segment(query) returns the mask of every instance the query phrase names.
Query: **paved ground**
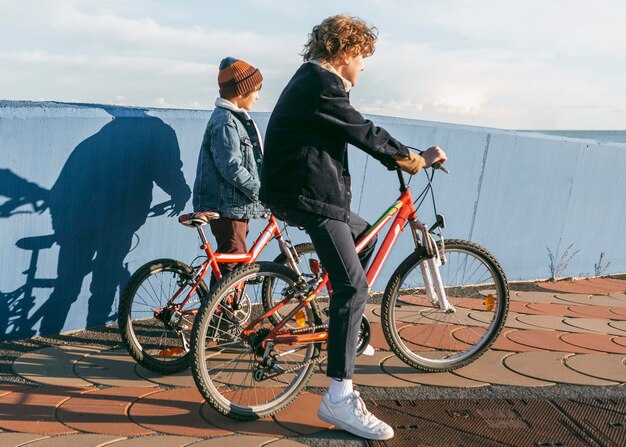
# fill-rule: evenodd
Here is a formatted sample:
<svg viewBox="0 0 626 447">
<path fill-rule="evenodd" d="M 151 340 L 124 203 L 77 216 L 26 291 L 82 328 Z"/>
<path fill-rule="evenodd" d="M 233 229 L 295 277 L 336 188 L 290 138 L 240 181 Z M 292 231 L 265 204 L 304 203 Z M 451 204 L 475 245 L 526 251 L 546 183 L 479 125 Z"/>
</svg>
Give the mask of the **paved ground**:
<svg viewBox="0 0 626 447">
<path fill-rule="evenodd" d="M 614 278 L 524 286 L 525 291 L 512 292 L 510 314 L 504 331 L 488 353 L 474 363 L 452 373 L 419 373 L 399 361 L 390 351 L 380 331 L 377 306 L 369 304 L 368 315 L 372 318 L 374 355 L 359 357 L 355 380 L 372 411 L 394 424 L 398 436 L 383 445 L 442 446 L 578 446 L 626 446 L 626 281 Z M 164 378 L 137 366 L 121 347 L 114 328 L 58 336 L 53 339 L 37 339 L 2 343 L 0 362 L 0 447 L 27 446 L 155 446 L 232 446 L 365 445 L 363 441 L 328 426 L 314 416 L 327 380 L 320 372 L 313 377 L 309 389 L 284 411 L 266 420 L 242 423 L 221 416 L 204 403 L 188 372 Z"/>
</svg>

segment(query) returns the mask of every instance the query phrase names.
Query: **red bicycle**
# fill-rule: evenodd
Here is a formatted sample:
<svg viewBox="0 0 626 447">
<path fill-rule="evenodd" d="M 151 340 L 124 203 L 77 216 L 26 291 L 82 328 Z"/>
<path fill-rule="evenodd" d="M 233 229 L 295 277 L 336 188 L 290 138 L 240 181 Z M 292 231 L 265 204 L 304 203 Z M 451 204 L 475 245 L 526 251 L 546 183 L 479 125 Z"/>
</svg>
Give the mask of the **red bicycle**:
<svg viewBox="0 0 626 447">
<path fill-rule="evenodd" d="M 291 403 L 308 381 L 316 364 L 326 358 L 321 349 L 328 336 L 327 326 L 315 300 L 329 285 L 327 275 L 315 258 L 310 263 L 313 277 L 306 277 L 280 264 L 261 262 L 240 267 L 221 282 L 203 304 L 195 321 L 191 339 L 192 369 L 196 384 L 208 403 L 223 414 L 237 419 L 248 420 L 270 416 Z M 449 371 L 473 361 L 485 352 L 501 331 L 507 313 L 509 294 L 504 272 L 494 257 L 485 249 L 469 241 L 443 239 L 444 217 L 437 214 L 432 184 L 435 169 L 427 171 L 428 183 L 415 201 L 399 170 L 400 196 L 356 243 L 358 252 L 390 221 L 390 227 L 367 272 L 368 284 L 373 285 L 401 232 L 409 226 L 416 249 L 396 269 L 386 286 L 381 305 L 381 318 L 384 335 L 394 353 L 412 367 L 428 371 Z M 240 294 L 245 294 L 254 305 L 250 319 L 240 320 L 228 303 Z M 417 219 L 416 212 L 429 193 L 432 197 L 437 221 L 430 228 Z"/>
<path fill-rule="evenodd" d="M 204 252 L 204 256 L 198 257 L 190 265 L 174 259 L 159 259 L 148 262 L 137 270 L 131 277 L 122 292 L 118 312 L 118 322 L 123 344 L 137 363 L 150 370 L 163 374 L 173 374 L 189 367 L 189 347 L 190 333 L 200 305 L 210 292 L 204 280 L 211 271 L 217 281 L 223 279 L 218 264 L 234 262 L 248 264 L 256 261 L 265 247 L 275 238 L 278 242 L 281 252 L 275 261 L 289 266 L 296 271 L 303 267 L 307 270 L 309 256 L 314 252 L 311 244 L 301 244 L 294 247 L 284 235 L 275 218 L 271 215 L 266 226 L 247 253 L 215 253 L 202 227 L 220 216 L 215 212 L 199 212 L 179 216 L 179 222 L 188 227 L 196 228 L 202 243 L 200 247 Z M 230 309 L 241 322 L 247 321 L 251 314 L 253 304 L 248 295 L 243 293 L 229 303 Z"/>
</svg>

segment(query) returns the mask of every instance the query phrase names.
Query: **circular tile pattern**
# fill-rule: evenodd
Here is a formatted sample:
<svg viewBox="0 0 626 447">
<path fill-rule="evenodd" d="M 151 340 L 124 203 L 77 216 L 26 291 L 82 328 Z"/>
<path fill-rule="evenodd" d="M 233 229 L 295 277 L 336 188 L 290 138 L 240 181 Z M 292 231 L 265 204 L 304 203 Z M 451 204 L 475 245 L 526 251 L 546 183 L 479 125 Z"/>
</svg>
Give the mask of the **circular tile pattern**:
<svg viewBox="0 0 626 447">
<path fill-rule="evenodd" d="M 139 365 L 135 365 L 134 371 L 139 377 L 158 385 L 180 387 L 194 387 L 196 386 L 190 370 L 188 369 L 179 373 L 170 375 L 162 375 L 146 369 Z"/>
<path fill-rule="evenodd" d="M 152 430 L 139 426 L 128 418 L 127 411 L 129 406 L 135 401 L 157 391 L 144 388 L 110 388 L 90 390 L 80 395 L 74 397 L 64 402 L 58 407 L 56 416 L 59 421 L 68 426 L 82 432 L 116 435 L 138 435 L 153 434 Z"/>
<path fill-rule="evenodd" d="M 143 379 L 135 373 L 135 361 L 130 357 L 125 349 L 117 349 L 102 352 L 85 357 L 76 363 L 74 370 L 77 376 L 87 381 L 101 385 L 117 387 L 156 387 L 155 383 Z"/>
<path fill-rule="evenodd" d="M 390 374 L 388 370 L 382 369 L 381 365 L 384 360 L 391 357 L 396 357 L 393 353 L 378 351 L 372 356 L 361 356 L 357 357 L 353 379 L 353 382 L 357 385 L 379 387 L 406 387 L 411 385 L 405 381 L 398 378 Z M 401 372 L 410 373 L 415 370 L 402 362 L 398 367 Z"/>
<path fill-rule="evenodd" d="M 617 335 L 621 335 L 626 334 L 626 321 L 612 321 L 608 323 L 610 324 L 608 325 L 617 330 L 620 331 L 615 334 Z"/>
<path fill-rule="evenodd" d="M 227 431 L 245 435 L 258 436 L 270 436 L 275 438 L 286 436 L 293 436 L 294 432 L 276 423 L 274 419 L 270 417 L 249 421 L 242 421 L 228 417 L 220 413 L 209 405 L 205 403 L 201 408 L 201 414 L 205 421 L 209 421 L 213 425 Z M 254 392 L 250 391 L 248 394 L 253 397 Z M 276 393 L 280 393 L 280 389 L 276 389 Z M 264 388 L 264 390 L 270 390 L 270 388 Z"/>
<path fill-rule="evenodd" d="M 536 315 L 549 315 L 562 317 L 575 316 L 579 317 L 582 316 L 571 311 L 568 304 L 542 303 L 530 303 L 526 306 L 536 311 Z"/>
<path fill-rule="evenodd" d="M 117 440 L 123 440 L 123 438 L 117 436 L 113 436 L 93 434 L 73 434 L 67 436 L 46 438 L 27 444 L 28 447 L 66 447 L 70 446 L 93 447 L 99 447 L 107 445 Z"/>
<path fill-rule="evenodd" d="M 100 350 L 81 346 L 69 346 L 50 347 L 30 352 L 16 359 L 13 365 L 13 371 L 26 379 L 48 385 L 52 385 L 76 387 L 84 387 L 91 386 L 93 384 L 77 376 L 74 372 L 75 364 L 90 354 L 97 354 Z"/>
<path fill-rule="evenodd" d="M 26 445 L 31 442 L 39 440 L 47 439 L 49 437 L 44 435 L 39 434 L 21 433 L 0 433 L 0 446 L 7 447 L 19 446 Z"/>
<path fill-rule="evenodd" d="M 82 388 L 74 388 L 51 386 L 43 386 L 15 392 L 0 397 L 0 428 L 17 432 L 55 434 L 76 433 L 73 429 L 59 422 L 55 416 L 56 408 L 65 401 L 79 395 L 88 389 Z"/>
<path fill-rule="evenodd" d="M 616 305 L 616 300 L 607 296 L 599 295 L 591 295 L 563 294 L 557 294 L 557 298 L 563 302 L 567 303 L 571 303 L 583 305 L 602 306 L 611 307 Z"/>
<path fill-rule="evenodd" d="M 372 322 L 370 323 L 371 331 L 370 329 L 371 334 L 370 343 L 375 349 L 380 350 L 390 351 L 390 348 L 384 336 L 381 323 Z"/>
<path fill-rule="evenodd" d="M 167 435 L 166 436 L 160 435 L 150 435 L 148 436 L 144 436 L 121 440 L 105 446 L 108 447 L 147 447 L 145 446 L 154 447 L 185 447 L 193 445 L 197 447 L 197 443 L 202 439 L 198 438 Z"/>
<path fill-rule="evenodd" d="M 507 337 L 509 333 L 520 331 L 515 329 L 505 329 L 500 334 L 493 344 L 489 348 L 493 350 L 516 352 L 533 351 L 537 349 L 514 342 Z M 455 332 L 453 335 L 460 340 L 471 344 L 475 343 L 482 334 L 484 334 L 484 329 L 480 328 L 482 332 L 477 330 L 477 328 L 464 328 Z"/>
<path fill-rule="evenodd" d="M 395 356 L 385 358 L 382 364 L 383 370 L 390 375 L 399 379 L 418 384 L 451 387 L 474 388 L 490 385 L 481 381 L 472 380 L 447 372 L 429 373 L 425 372 L 421 372 L 408 366 Z"/>
<path fill-rule="evenodd" d="M 587 332 L 587 331 L 564 323 L 562 317 L 547 315 L 520 315 L 517 319 L 521 322 L 537 328 L 547 329 L 566 332 Z"/>
<path fill-rule="evenodd" d="M 626 308 L 618 307 L 614 307 L 612 308 L 611 309 L 611 313 L 615 315 L 615 316 L 611 318 L 614 319 L 626 320 Z"/>
<path fill-rule="evenodd" d="M 208 439 L 189 445 L 184 445 L 187 447 L 222 447 L 226 446 L 237 447 L 254 447 L 270 445 L 276 438 L 261 436 L 238 435 L 236 436 L 230 436 Z"/>
<path fill-rule="evenodd" d="M 331 425 L 320 420 L 317 416 L 317 411 L 323 396 L 304 392 L 300 394 L 296 400 L 288 407 L 274 416 L 274 419 L 282 426 L 300 435 L 308 435 L 329 429 Z"/>
<path fill-rule="evenodd" d="M 233 433 L 209 424 L 200 414 L 200 408 L 204 403 L 204 399 L 196 389 L 185 388 L 160 391 L 143 398 L 131 405 L 129 412 L 130 418 L 137 423 L 156 432 L 183 436 L 202 437 L 222 436 Z"/>
<path fill-rule="evenodd" d="M 567 333 L 558 331 L 538 329 L 534 330 L 517 331 L 508 334 L 508 338 L 515 342 L 541 350 L 545 350 L 575 353 L 588 353 L 593 351 L 566 343 L 559 337 Z"/>
<path fill-rule="evenodd" d="M 505 327 L 512 329 L 533 329 L 537 327 L 521 321 L 517 317 L 529 317 L 534 315 L 517 315 L 509 312 L 505 321 Z M 491 321 L 488 314 L 475 312 L 470 314 L 470 318 L 471 318 L 482 323 L 490 323 Z"/>
<path fill-rule="evenodd" d="M 575 346 L 605 353 L 626 354 L 626 346 L 621 346 L 613 340 L 616 338 L 606 334 L 567 333 L 562 335 L 561 336 L 561 340 L 566 343 Z M 568 351 L 566 348 L 564 351 Z"/>
<path fill-rule="evenodd" d="M 516 373 L 505 367 L 503 363 L 504 359 L 513 354 L 489 350 L 483 354 L 480 358 L 466 366 L 454 371 L 454 374 L 472 380 L 479 382 L 486 382 L 497 385 L 504 385 L 534 387 L 549 386 L 554 385 L 554 383 L 527 377 Z"/>
<path fill-rule="evenodd" d="M 588 317 L 602 319 L 616 319 L 614 314 L 611 312 L 611 308 L 606 306 L 579 305 L 573 305 L 568 307 L 573 315 L 565 315 L 563 316 L 584 317 Z"/>
<path fill-rule="evenodd" d="M 558 383 L 601 386 L 612 385 L 616 385 L 616 382 L 599 379 L 580 374 L 565 366 L 565 358 L 572 355 L 565 352 L 552 352 L 540 351 L 514 354 L 504 359 L 505 366 L 515 372 L 533 378 Z"/>
<path fill-rule="evenodd" d="M 510 301 L 520 301 L 530 303 L 553 303 L 558 301 L 555 297 L 554 293 L 546 292 L 511 292 L 510 295 Z"/>
<path fill-rule="evenodd" d="M 566 359 L 567 366 L 583 374 L 598 378 L 622 383 L 626 382 L 626 373 L 625 356 L 617 354 L 585 354 L 583 355 L 576 355 Z"/>
<path fill-rule="evenodd" d="M 613 342 L 621 346 L 622 346 L 626 347 L 626 337 L 616 337 L 612 339 Z"/>
<path fill-rule="evenodd" d="M 563 321 L 565 324 L 571 326 L 576 329 L 581 329 L 587 332 L 591 332 L 614 335 L 620 335 L 622 332 L 610 326 L 609 320 L 603 320 L 591 318 L 565 318 Z M 574 332 L 571 329 L 570 332 Z"/>
</svg>

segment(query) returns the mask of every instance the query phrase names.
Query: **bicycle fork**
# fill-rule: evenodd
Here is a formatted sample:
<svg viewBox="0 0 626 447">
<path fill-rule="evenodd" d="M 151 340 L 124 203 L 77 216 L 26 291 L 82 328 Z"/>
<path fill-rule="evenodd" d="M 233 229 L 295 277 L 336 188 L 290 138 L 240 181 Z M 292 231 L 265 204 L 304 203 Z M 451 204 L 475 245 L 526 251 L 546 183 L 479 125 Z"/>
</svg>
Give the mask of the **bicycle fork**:
<svg viewBox="0 0 626 447">
<path fill-rule="evenodd" d="M 423 241 L 423 245 L 426 250 L 428 257 L 425 262 L 420 263 L 420 267 L 426 293 L 428 298 L 433 305 L 437 305 L 445 313 L 452 313 L 456 311 L 453 305 L 448 301 L 441 277 L 439 267 L 445 263 L 445 255 L 440 252 L 426 225 L 416 219 L 410 221 L 410 225 L 417 248 L 420 244 L 420 240 L 418 230 L 422 235 Z"/>
</svg>

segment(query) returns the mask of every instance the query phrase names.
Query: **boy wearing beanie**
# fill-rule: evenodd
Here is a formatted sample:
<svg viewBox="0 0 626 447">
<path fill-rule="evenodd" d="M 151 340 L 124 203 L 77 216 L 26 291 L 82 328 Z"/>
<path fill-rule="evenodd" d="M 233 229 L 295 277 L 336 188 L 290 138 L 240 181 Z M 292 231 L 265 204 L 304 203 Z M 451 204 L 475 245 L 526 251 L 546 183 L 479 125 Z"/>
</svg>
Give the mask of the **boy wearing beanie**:
<svg viewBox="0 0 626 447">
<path fill-rule="evenodd" d="M 263 78 L 260 71 L 246 62 L 228 56 L 220 62 L 218 80 L 220 97 L 215 100 L 215 108 L 208 122 L 201 145 L 193 191 L 193 204 L 195 212 L 206 211 L 218 211 L 222 217 L 210 221 L 211 230 L 217 241 L 217 251 L 224 253 L 247 252 L 246 239 L 249 227 L 249 219 L 267 217 L 270 213 L 258 202 L 260 183 L 259 175 L 263 154 L 262 141 L 258 128 L 247 112 L 251 110 L 254 103 L 258 98 Z M 220 270 L 223 275 L 235 268 L 236 264 L 220 264 Z M 215 278 L 211 278 L 211 284 L 215 283 Z"/>
<path fill-rule="evenodd" d="M 393 429 L 370 413 L 352 384 L 359 328 L 368 295 L 368 286 L 364 270 L 377 242 L 372 242 L 357 256 L 354 242 L 370 225 L 350 210 L 351 192 L 347 147 L 349 143 L 364 151 L 392 170 L 398 168 L 413 174 L 437 161 L 445 162 L 445 153 L 438 147 L 429 148 L 420 155 L 411 151 L 382 128 L 376 126 L 351 107 L 349 93 L 364 67 L 364 59 L 373 53 L 377 37 L 376 30 L 357 18 L 340 15 L 326 19 L 312 30 L 303 52 L 305 62 L 296 72 L 283 91 L 270 118 L 266 134 L 264 166 L 262 173 L 261 200 L 270 207 L 275 216 L 307 231 L 329 276 L 333 291 L 330 303 L 327 374 L 331 378 L 329 389 L 322 401 L 317 415 L 321 419 L 365 439 L 384 440 L 394 437 Z"/>
</svg>

